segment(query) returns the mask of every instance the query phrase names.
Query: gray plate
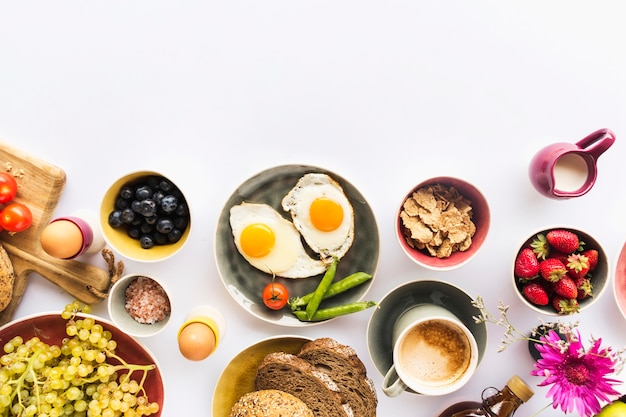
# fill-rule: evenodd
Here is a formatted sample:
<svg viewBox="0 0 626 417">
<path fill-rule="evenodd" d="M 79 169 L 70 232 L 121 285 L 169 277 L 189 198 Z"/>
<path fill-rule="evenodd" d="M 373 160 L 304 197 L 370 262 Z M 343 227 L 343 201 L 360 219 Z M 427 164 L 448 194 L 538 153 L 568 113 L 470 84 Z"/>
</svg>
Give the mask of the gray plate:
<svg viewBox="0 0 626 417">
<path fill-rule="evenodd" d="M 368 349 L 371 359 L 381 375 L 385 375 L 393 363 L 393 354 L 392 339 L 393 325 L 400 316 L 409 309 L 417 305 L 429 303 L 444 307 L 456 315 L 471 332 L 475 336 L 479 352 L 478 363 L 479 365 L 487 348 L 487 334 L 486 323 L 477 324 L 472 317 L 480 315 L 480 311 L 471 304 L 473 299 L 461 289 L 449 283 L 438 281 L 413 281 L 397 287 L 385 295 L 373 313 L 368 324 L 367 335 L 367 341 Z"/>
<path fill-rule="evenodd" d="M 271 276 L 251 266 L 240 254 L 235 245 L 229 221 L 230 208 L 243 202 L 269 204 L 290 221 L 289 214 L 282 211 L 281 200 L 305 173 L 326 173 L 340 184 L 353 207 L 355 218 L 355 233 L 353 245 L 339 263 L 336 274 L 335 281 L 354 272 L 361 271 L 371 274 L 373 278 L 366 283 L 337 296 L 323 301 L 321 308 L 362 300 L 372 284 L 378 263 L 380 246 L 378 229 L 374 214 L 364 198 L 354 186 L 340 176 L 321 168 L 303 165 L 285 165 L 269 169 L 256 175 L 240 185 L 227 201 L 218 219 L 215 243 L 215 256 L 219 274 L 230 295 L 249 313 L 265 321 L 284 326 L 296 327 L 317 324 L 301 322 L 293 315 L 288 307 L 277 311 L 270 310 L 263 304 L 261 296 L 264 286 L 271 281 Z M 290 297 L 303 295 L 315 290 L 322 276 L 322 275 L 301 279 L 288 279 L 276 277 L 276 281 L 284 284 L 289 291 Z"/>
</svg>

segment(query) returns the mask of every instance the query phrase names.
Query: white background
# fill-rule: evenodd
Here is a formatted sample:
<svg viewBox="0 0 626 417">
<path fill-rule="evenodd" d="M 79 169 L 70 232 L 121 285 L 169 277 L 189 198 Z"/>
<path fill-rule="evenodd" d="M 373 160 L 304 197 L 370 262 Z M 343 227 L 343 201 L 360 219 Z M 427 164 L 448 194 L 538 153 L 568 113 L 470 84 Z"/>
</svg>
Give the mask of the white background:
<svg viewBox="0 0 626 417">
<path fill-rule="evenodd" d="M 510 274 L 515 249 L 529 234 L 546 225 L 569 224 L 587 230 L 604 244 L 612 268 L 625 237 L 623 167 L 626 127 L 626 27 L 619 1 L 484 1 L 464 2 L 442 1 L 147 1 L 0 1 L 0 139 L 64 169 L 68 179 L 55 215 L 66 215 L 78 209 L 97 209 L 105 189 L 122 174 L 145 167 L 171 176 L 183 190 L 192 207 L 194 228 L 184 251 L 157 265 L 126 262 L 126 272 L 151 272 L 172 285 L 173 321 L 163 334 L 143 341 L 160 359 L 167 384 L 165 416 L 210 415 L 212 393 L 221 371 L 235 354 L 252 343 L 272 335 L 295 333 L 311 337 L 330 336 L 357 349 L 378 388 L 382 379 L 370 359 L 364 339 L 370 311 L 304 329 L 278 327 L 251 316 L 232 300 L 219 279 L 213 255 L 215 221 L 233 190 L 254 174 L 280 164 L 303 163 L 324 167 L 344 177 L 363 193 L 376 215 L 381 238 L 379 267 L 367 298 L 377 300 L 393 288 L 409 280 L 438 279 L 455 283 L 472 294 L 481 294 L 494 312 L 499 299 L 511 305 L 511 319 L 524 330 L 537 324 L 540 316 L 523 306 L 513 291 Z M 490 235 L 477 258 L 456 271 L 435 273 L 413 264 L 401 251 L 393 232 L 394 214 L 404 194 L 417 182 L 435 175 L 458 175 L 476 184 L 489 199 L 492 216 Z M 536 150 L 554 141 L 574 142 L 602 126 L 613 129 L 618 141 L 599 160 L 598 184 L 586 195 L 576 200 L 558 201 L 543 198 L 529 185 L 527 165 Z M 501 387 L 516 372 L 534 386 L 541 380 L 528 374 L 533 365 L 523 342 L 497 354 L 502 329 L 489 326 L 490 349 L 475 376 L 464 389 L 448 396 L 428 398 L 407 394 L 392 399 L 379 392 L 379 416 L 429 416 L 458 399 L 477 399 L 485 386 Z M 206 303 L 221 310 L 229 322 L 226 336 L 215 354 L 201 363 L 188 362 L 178 353 L 175 334 L 188 309 Z M 617 348 L 626 346 L 626 327 L 610 289 L 596 305 L 579 315 L 583 337 L 596 336 Z M 17 316 L 61 308 L 71 297 L 41 277 L 33 275 Z M 526 416 L 548 404 L 543 388 L 535 387 L 536 395 L 517 415 Z M 104 302 L 94 311 L 106 317 Z M 558 415 L 549 409 L 541 415 Z"/>
</svg>

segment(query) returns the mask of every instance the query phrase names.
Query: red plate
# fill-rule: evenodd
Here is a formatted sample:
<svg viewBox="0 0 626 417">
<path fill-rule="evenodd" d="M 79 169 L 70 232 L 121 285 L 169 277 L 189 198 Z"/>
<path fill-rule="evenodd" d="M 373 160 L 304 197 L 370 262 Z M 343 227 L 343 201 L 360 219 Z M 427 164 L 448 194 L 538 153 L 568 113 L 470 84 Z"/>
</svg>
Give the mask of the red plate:
<svg viewBox="0 0 626 417">
<path fill-rule="evenodd" d="M 157 361 L 150 351 L 129 335 L 125 334 L 109 321 L 90 315 L 81 315 L 81 317 L 91 317 L 112 333 L 112 339 L 117 342 L 116 354 L 129 363 L 142 365 L 153 364 L 157 365 L 155 369 L 148 372 L 144 387 L 150 401 L 159 403 L 160 411 L 152 416 L 158 417 L 162 414 L 164 399 L 164 386 L 162 376 Z M 19 335 L 26 341 L 35 335 L 49 345 L 61 345 L 63 338 L 67 337 L 65 331 L 66 322 L 59 313 L 43 313 L 24 317 L 0 327 L 0 346 L 2 346 L 15 336 Z M 143 373 L 135 373 L 138 378 Z"/>
<path fill-rule="evenodd" d="M 623 316 L 626 318 L 626 242 L 619 252 L 615 266 L 614 285 L 614 293 L 617 304 Z"/>
</svg>

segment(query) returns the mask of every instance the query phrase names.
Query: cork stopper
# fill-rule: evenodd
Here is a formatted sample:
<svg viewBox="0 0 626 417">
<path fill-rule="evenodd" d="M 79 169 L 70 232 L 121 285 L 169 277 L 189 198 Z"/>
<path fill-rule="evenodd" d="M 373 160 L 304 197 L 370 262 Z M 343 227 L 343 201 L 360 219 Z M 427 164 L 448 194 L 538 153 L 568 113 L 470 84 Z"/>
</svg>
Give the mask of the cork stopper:
<svg viewBox="0 0 626 417">
<path fill-rule="evenodd" d="M 524 402 L 527 402 L 534 394 L 531 388 L 518 376 L 514 375 L 506 384 L 513 393 Z"/>
</svg>

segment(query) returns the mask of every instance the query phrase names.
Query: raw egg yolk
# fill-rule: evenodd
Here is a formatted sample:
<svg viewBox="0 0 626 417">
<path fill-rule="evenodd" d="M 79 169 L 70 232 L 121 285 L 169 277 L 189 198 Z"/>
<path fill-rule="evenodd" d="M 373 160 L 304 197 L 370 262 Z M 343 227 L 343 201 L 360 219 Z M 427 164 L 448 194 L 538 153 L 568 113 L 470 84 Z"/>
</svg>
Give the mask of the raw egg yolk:
<svg viewBox="0 0 626 417">
<path fill-rule="evenodd" d="M 273 231 L 268 225 L 257 223 L 245 227 L 241 232 L 240 241 L 242 250 L 249 256 L 259 258 L 268 255 L 274 246 L 275 242 L 275 235 Z"/>
<path fill-rule="evenodd" d="M 193 361 L 199 361 L 205 359 L 214 351 L 216 343 L 215 335 L 209 326 L 200 322 L 194 322 L 185 326 L 181 332 L 178 338 L 179 349 L 182 355 L 186 358 Z"/>
<path fill-rule="evenodd" d="M 312 224 L 319 230 L 326 232 L 332 231 L 338 228 L 342 223 L 344 214 L 342 206 L 336 201 L 326 197 L 321 197 L 314 200 L 311 204 L 309 210 L 309 214 Z"/>
</svg>

